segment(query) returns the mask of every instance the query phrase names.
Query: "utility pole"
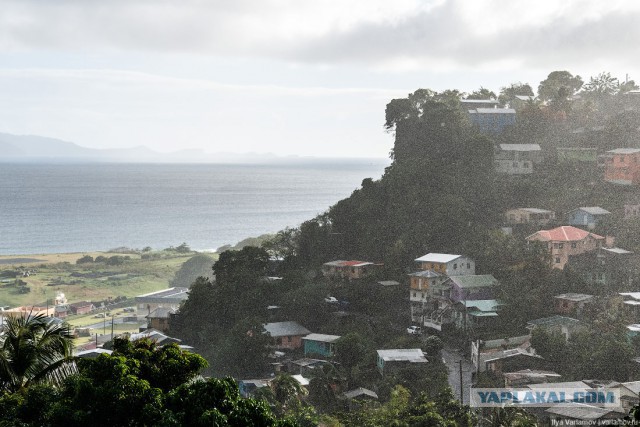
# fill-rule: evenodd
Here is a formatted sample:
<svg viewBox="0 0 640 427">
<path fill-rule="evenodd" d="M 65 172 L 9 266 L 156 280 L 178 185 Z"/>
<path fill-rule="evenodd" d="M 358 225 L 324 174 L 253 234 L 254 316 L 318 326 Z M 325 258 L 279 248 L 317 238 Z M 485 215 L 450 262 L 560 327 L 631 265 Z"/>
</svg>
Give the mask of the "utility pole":
<svg viewBox="0 0 640 427">
<path fill-rule="evenodd" d="M 459 365 L 460 385 L 460 402 L 463 406 L 464 403 L 463 396 L 463 380 L 462 357 L 459 361 Z"/>
<path fill-rule="evenodd" d="M 114 317 L 112 314 L 111 318 L 112 316 L 111 325 L 111 339 L 113 342 L 114 326 Z"/>
</svg>

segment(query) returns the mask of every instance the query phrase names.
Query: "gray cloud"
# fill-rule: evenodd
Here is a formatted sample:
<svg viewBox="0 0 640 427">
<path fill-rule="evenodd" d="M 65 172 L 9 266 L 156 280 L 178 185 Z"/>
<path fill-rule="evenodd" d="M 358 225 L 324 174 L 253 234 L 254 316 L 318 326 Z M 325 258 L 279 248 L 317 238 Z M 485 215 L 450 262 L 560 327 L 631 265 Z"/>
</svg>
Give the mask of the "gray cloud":
<svg viewBox="0 0 640 427">
<path fill-rule="evenodd" d="M 474 28 L 457 14 L 456 2 L 450 1 L 436 9 L 407 18 L 394 24 L 366 24 L 342 33 L 337 33 L 307 43 L 286 53 L 292 58 L 313 62 L 355 62 L 381 64 L 397 58 L 410 58 L 440 68 L 439 64 L 470 68 L 510 61 L 517 63 L 524 67 L 542 68 L 557 67 L 563 63 L 578 66 L 593 64 L 594 60 L 637 67 L 635 63 L 640 37 L 640 11 L 613 11 L 596 18 L 577 23 L 566 15 L 524 27 L 508 29 L 485 35 L 477 35 Z"/>
<path fill-rule="evenodd" d="M 406 10 L 386 19 L 351 18 L 348 25 L 337 25 L 340 11 L 336 10 L 319 22 L 313 14 L 318 11 L 302 5 L 297 1 L 275 0 L 254 1 L 250 0 L 218 1 L 190 0 L 138 0 L 86 1 L 60 0 L 49 2 L 30 0 L 5 0 L 0 18 L 0 51 L 34 49 L 98 51 L 107 50 L 196 53 L 208 55 L 264 57 L 303 63 L 346 63 L 383 65 L 407 59 L 426 66 L 474 67 L 510 61 L 543 68 L 561 63 L 591 63 L 595 54 L 601 61 L 608 59 L 631 64 L 640 38 L 640 10 L 608 11 L 604 4 L 600 16 L 576 20 L 581 2 L 575 2 L 565 10 L 544 20 L 497 31 L 481 32 L 483 26 L 496 27 L 495 23 L 483 22 L 482 15 L 473 23 L 460 12 L 469 4 L 462 0 L 447 0 L 430 9 L 418 8 L 409 15 Z M 487 8 L 500 8 L 500 1 L 486 2 Z M 522 14 L 526 14 L 528 2 L 523 2 Z"/>
</svg>

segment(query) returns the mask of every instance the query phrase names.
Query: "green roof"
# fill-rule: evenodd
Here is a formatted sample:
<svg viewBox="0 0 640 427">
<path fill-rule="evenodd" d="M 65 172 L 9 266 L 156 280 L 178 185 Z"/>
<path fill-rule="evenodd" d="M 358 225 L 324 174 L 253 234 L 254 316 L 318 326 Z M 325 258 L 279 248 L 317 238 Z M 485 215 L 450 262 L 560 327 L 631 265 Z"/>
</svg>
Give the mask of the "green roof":
<svg viewBox="0 0 640 427">
<path fill-rule="evenodd" d="M 459 287 L 465 289 L 471 288 L 488 287 L 494 286 L 498 284 L 498 281 L 491 275 L 463 275 L 459 276 L 451 276 L 450 279 L 453 282 Z"/>
<path fill-rule="evenodd" d="M 527 323 L 527 327 L 544 326 L 567 325 L 579 323 L 580 322 L 576 319 L 558 315 L 550 317 L 532 320 Z"/>
</svg>

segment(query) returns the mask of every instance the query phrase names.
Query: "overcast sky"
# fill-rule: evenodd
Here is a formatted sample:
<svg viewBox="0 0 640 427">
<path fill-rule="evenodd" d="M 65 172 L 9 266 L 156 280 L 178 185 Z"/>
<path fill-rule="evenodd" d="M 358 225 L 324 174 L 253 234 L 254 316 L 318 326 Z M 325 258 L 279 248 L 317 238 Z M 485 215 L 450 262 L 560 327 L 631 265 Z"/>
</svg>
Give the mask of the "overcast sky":
<svg viewBox="0 0 640 427">
<path fill-rule="evenodd" d="M 281 155 L 386 157 L 394 141 L 383 130 L 385 104 L 393 98 L 402 97 L 419 88 L 473 90 L 483 86 L 498 92 L 501 86 L 520 81 L 535 88 L 552 70 L 567 70 L 586 79 L 607 70 L 620 79 L 640 79 L 640 2 L 636 0 L 534 0 L 330 0 L 316 1 L 294 0 L 80 0 L 0 0 L 0 132 L 49 136 L 96 148 L 147 146 L 162 153 L 185 148 L 200 148 L 212 152 L 269 152 Z"/>
</svg>

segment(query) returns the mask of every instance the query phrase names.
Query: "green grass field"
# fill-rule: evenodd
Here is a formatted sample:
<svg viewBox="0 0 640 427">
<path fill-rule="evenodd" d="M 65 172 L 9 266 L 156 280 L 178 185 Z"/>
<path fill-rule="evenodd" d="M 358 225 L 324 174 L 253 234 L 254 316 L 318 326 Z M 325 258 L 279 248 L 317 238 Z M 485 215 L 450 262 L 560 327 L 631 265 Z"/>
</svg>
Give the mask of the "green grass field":
<svg viewBox="0 0 640 427">
<path fill-rule="evenodd" d="M 86 300 L 93 301 L 105 300 L 109 298 L 124 297 L 130 298 L 139 295 L 167 288 L 175 273 L 194 253 L 182 254 L 171 252 L 161 252 L 161 258 L 143 259 L 137 254 L 125 254 L 131 258 L 122 264 L 113 266 L 100 263 L 75 264 L 77 260 L 85 255 L 110 257 L 123 254 L 101 253 L 52 254 L 42 255 L 0 256 L 0 306 L 43 305 L 48 301 L 51 305 L 58 292 L 64 293 L 69 303 Z M 26 282 L 30 292 L 20 294 L 19 287 L 13 284 L 15 279 L 1 275 L 20 270 L 36 270 L 35 274 L 18 278 Z M 26 263 L 24 259 L 34 259 L 39 261 Z M 11 263 L 13 259 L 19 259 L 18 263 Z"/>
</svg>

